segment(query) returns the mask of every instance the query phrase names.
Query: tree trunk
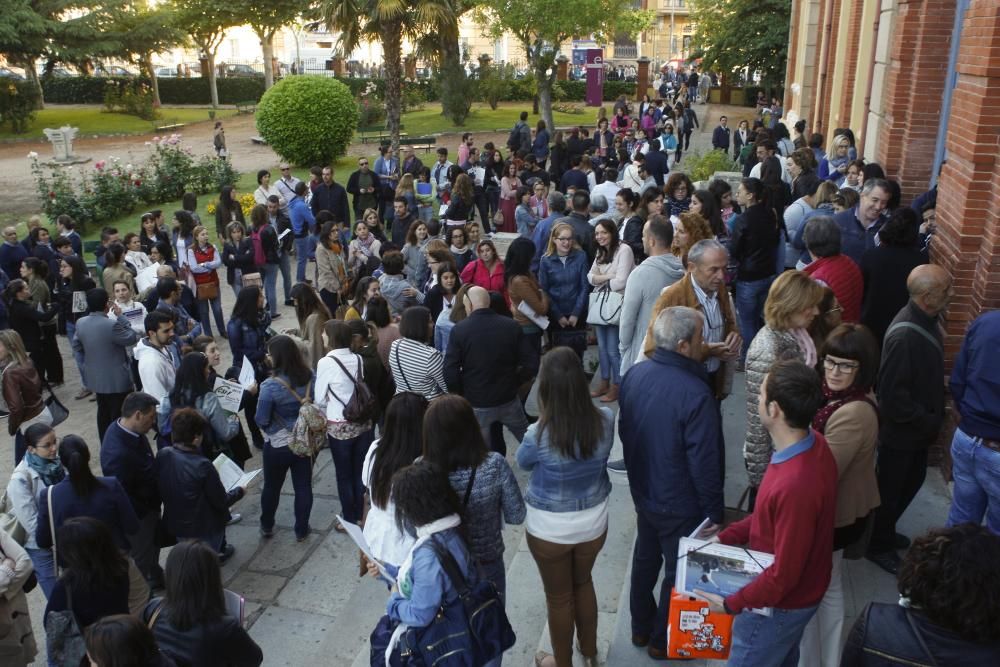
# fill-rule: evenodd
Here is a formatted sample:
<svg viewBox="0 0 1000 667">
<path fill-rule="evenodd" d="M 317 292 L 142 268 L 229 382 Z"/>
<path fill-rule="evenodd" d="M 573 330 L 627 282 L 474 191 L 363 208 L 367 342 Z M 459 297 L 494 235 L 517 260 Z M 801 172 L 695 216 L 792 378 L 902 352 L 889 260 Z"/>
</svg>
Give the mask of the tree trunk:
<svg viewBox="0 0 1000 667">
<path fill-rule="evenodd" d="M 153 109 L 161 108 L 161 103 L 156 72 L 152 60 L 152 54 L 147 52 L 142 55 L 142 67 L 150 79 L 153 96 Z"/>
<path fill-rule="evenodd" d="M 554 134 L 555 128 L 552 111 L 552 88 L 555 77 L 555 71 L 548 75 L 545 71 L 549 69 L 548 64 L 541 62 L 536 62 L 534 66 L 538 93 L 539 110 L 546 125 Z"/>
<path fill-rule="evenodd" d="M 274 33 L 272 31 L 267 33 L 258 33 L 262 50 L 264 65 L 264 82 L 266 90 L 274 85 L 274 81 L 273 66 L 272 62 L 273 58 L 273 39 Z"/>
<path fill-rule="evenodd" d="M 36 110 L 40 110 L 44 109 L 43 91 L 37 71 L 33 59 L 27 58 L 18 63 L 24 70 L 28 81 L 32 82 L 38 93 L 38 101 L 36 106 Z"/>
<path fill-rule="evenodd" d="M 532 115 L 539 115 L 539 96 L 536 94 L 533 98 L 533 104 Z"/>
<path fill-rule="evenodd" d="M 451 93 L 456 83 L 451 75 L 460 72 L 464 75 L 464 69 L 461 64 L 460 51 L 457 39 L 450 39 L 443 36 L 439 39 L 439 51 L 440 58 L 439 67 L 441 86 L 441 101 L 452 99 Z M 446 105 L 442 103 L 442 115 L 447 115 Z"/>
<path fill-rule="evenodd" d="M 205 51 L 208 68 L 207 74 L 209 83 L 211 103 L 213 110 L 219 107 L 219 99 L 216 78 L 216 70 L 215 57 L 216 55 L 214 50 L 210 51 L 206 49 Z M 203 71 L 203 76 L 206 74 Z"/>
<path fill-rule="evenodd" d="M 403 73 L 402 56 L 401 22 L 397 21 L 386 24 L 383 34 L 382 41 L 384 56 L 385 80 L 385 98 L 387 118 L 387 129 L 391 137 L 391 145 L 394 151 L 398 150 L 400 135 L 402 85 L 402 77 Z"/>
</svg>

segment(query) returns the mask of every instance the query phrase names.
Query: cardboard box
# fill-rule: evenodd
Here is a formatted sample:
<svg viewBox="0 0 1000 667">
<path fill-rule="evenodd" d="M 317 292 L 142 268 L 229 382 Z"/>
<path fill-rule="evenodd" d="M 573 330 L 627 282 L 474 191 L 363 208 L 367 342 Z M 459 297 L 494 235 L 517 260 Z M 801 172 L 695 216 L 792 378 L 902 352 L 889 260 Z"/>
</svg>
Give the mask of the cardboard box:
<svg viewBox="0 0 1000 667">
<path fill-rule="evenodd" d="M 667 640 L 668 656 L 672 658 L 693 658 L 719 660 L 726 660 L 730 653 L 733 616 L 723 613 L 710 613 L 708 602 L 692 596 L 678 593 L 672 588 L 668 617 Z"/>
</svg>

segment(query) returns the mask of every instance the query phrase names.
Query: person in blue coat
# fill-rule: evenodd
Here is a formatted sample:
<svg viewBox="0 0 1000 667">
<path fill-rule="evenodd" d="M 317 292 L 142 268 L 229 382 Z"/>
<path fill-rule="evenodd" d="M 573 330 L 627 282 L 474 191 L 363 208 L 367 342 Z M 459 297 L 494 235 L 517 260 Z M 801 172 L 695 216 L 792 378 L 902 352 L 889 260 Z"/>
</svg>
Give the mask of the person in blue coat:
<svg viewBox="0 0 1000 667">
<path fill-rule="evenodd" d="M 559 222 L 553 226 L 546 253 L 541 259 L 538 275 L 540 287 L 550 298 L 549 319 L 554 344 L 558 341 L 571 347 L 581 356 L 586 345 L 584 330 L 586 325 L 586 313 L 590 288 L 587 276 L 590 266 L 587 255 L 578 245 L 572 224 Z"/>
<path fill-rule="evenodd" d="M 700 357 L 705 322 L 701 313 L 691 308 L 680 306 L 663 309 L 651 327 L 656 348 L 651 359 L 637 363 L 624 376 L 619 395 L 619 429 L 632 498 L 636 508 L 638 533 L 634 549 L 630 589 L 630 603 L 633 644 L 646 646 L 651 658 L 666 658 L 666 622 L 671 588 L 675 577 L 679 539 L 693 532 L 706 517 L 712 522 L 711 533 L 721 527 L 723 512 L 723 443 L 719 408 Z M 663 579 L 657 601 L 653 591 L 662 569 Z"/>
</svg>

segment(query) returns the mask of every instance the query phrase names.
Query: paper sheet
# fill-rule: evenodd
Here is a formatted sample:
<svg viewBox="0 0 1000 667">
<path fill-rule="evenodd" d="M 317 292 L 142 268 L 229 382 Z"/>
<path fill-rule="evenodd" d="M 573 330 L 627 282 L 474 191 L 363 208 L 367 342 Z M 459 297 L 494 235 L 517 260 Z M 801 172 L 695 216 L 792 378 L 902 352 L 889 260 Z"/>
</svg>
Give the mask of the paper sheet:
<svg viewBox="0 0 1000 667">
<path fill-rule="evenodd" d="M 254 366 L 244 354 L 240 373 L 239 376 L 239 384 L 246 389 L 249 389 L 255 382 Z"/>
<path fill-rule="evenodd" d="M 216 468 L 223 486 L 228 492 L 238 486 L 248 487 L 253 480 L 261 474 L 262 469 L 244 472 L 237 464 L 224 454 L 220 454 L 213 462 L 213 466 Z"/>
<path fill-rule="evenodd" d="M 369 560 L 377 564 L 380 574 L 388 581 L 392 584 L 395 584 L 395 580 L 388 572 L 380 561 L 373 555 L 360 527 L 343 519 L 340 515 L 336 515 L 336 519 L 345 529 L 347 534 L 357 545 Z"/>
<path fill-rule="evenodd" d="M 228 412 L 234 414 L 238 413 L 240 404 L 244 390 L 243 386 L 238 382 L 217 377 L 213 389 L 219 401 L 221 407 Z"/>
<path fill-rule="evenodd" d="M 157 271 L 160 266 L 160 263 L 154 263 L 138 272 L 135 279 L 136 288 L 140 294 L 156 285 L 157 281 Z"/>
<path fill-rule="evenodd" d="M 526 301 L 522 300 L 517 306 L 517 310 L 523 314 L 544 331 L 548 329 L 550 322 L 549 317 L 537 314 L 534 310 Z"/>
</svg>

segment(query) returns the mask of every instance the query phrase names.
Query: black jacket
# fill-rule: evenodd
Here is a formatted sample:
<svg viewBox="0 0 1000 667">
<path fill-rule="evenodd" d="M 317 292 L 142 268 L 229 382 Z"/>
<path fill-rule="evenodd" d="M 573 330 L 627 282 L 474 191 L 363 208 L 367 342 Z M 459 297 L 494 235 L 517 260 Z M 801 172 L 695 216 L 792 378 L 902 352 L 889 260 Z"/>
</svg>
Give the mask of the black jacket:
<svg viewBox="0 0 1000 667">
<path fill-rule="evenodd" d="M 314 190 L 310 205 L 314 216 L 320 211 L 326 210 L 333 214 L 334 220 L 350 225 L 352 221 L 347 193 L 344 187 L 334 182 L 328 186 L 322 182 Z"/>
<path fill-rule="evenodd" d="M 363 212 L 359 206 L 359 199 L 361 196 L 359 179 L 360 177 L 360 171 L 354 171 L 349 178 L 346 187 L 346 192 L 352 196 L 353 200 L 353 210 L 356 218 L 360 219 Z M 374 190 L 370 195 L 377 201 L 380 197 L 382 190 L 381 178 L 374 171 L 370 170 L 368 175 L 371 177 Z"/>
<path fill-rule="evenodd" d="M 967 641 L 933 623 L 917 610 L 908 610 L 896 604 L 869 603 L 856 620 L 844 647 L 841 664 L 852 667 L 931 667 L 935 666 L 990 667 L 997 665 L 1000 654 L 1000 642 L 978 644 Z"/>
<path fill-rule="evenodd" d="M 279 212 L 274 221 L 269 220 L 273 229 L 276 227 L 276 231 L 279 236 L 287 230 L 292 230 L 292 225 L 289 216 L 285 213 Z M 280 251 L 287 253 L 291 251 L 294 241 L 294 233 L 288 233 L 280 240 Z"/>
<path fill-rule="evenodd" d="M 243 274 L 256 272 L 257 269 L 254 262 L 254 250 L 252 240 L 248 238 L 244 238 L 238 245 L 238 246 L 231 241 L 226 242 L 223 247 L 222 260 L 227 268 L 227 283 L 231 285 L 235 283 L 235 270 L 239 269 Z"/>
<path fill-rule="evenodd" d="M 646 257 L 642 240 L 642 233 L 644 225 L 642 218 L 637 215 L 633 215 L 626 219 L 622 224 L 621 233 L 622 241 L 632 249 L 635 265 L 641 263 Z"/>
<path fill-rule="evenodd" d="M 270 224 L 266 224 L 261 227 L 259 232 L 262 248 L 265 255 L 267 264 L 276 264 L 280 263 L 278 234 Z M 291 238 L 293 234 L 288 234 L 285 238 Z M 263 268 L 259 266 L 255 268 Z"/>
<path fill-rule="evenodd" d="M 241 206 L 237 203 L 231 211 L 226 211 L 217 205 L 215 214 L 216 220 L 216 230 L 219 237 L 223 238 L 227 237 L 226 229 L 231 222 L 236 221 L 240 222 L 246 228 L 246 220 Z"/>
<path fill-rule="evenodd" d="M 928 263 L 928 255 L 916 247 L 904 247 L 881 245 L 864 252 L 860 266 L 862 272 L 864 288 L 861 317 L 861 323 L 869 328 L 881 347 L 886 330 L 893 318 L 907 303 L 909 299 L 906 282 L 910 272 L 917 266 Z"/>
<path fill-rule="evenodd" d="M 100 461 L 103 475 L 117 478 L 126 492 L 138 518 L 141 519 L 152 511 L 159 513 L 160 500 L 154 467 L 154 457 L 148 440 L 145 435 L 135 436 L 124 430 L 116 420 L 108 427 L 100 448 Z"/>
<path fill-rule="evenodd" d="M 931 446 L 935 441 L 945 418 L 945 406 L 943 342 L 939 331 L 937 318 L 931 317 L 910 301 L 894 318 L 885 337 L 877 386 L 880 422 L 879 445 L 889 449 L 916 449 Z M 906 323 L 901 327 L 892 329 L 898 323 Z M 919 327 L 919 332 L 909 325 Z"/>
<path fill-rule="evenodd" d="M 57 313 L 58 308 L 54 307 L 44 311 L 38 311 L 28 302 L 15 299 L 8 305 L 10 328 L 20 334 L 27 352 L 32 353 L 41 352 L 43 335 L 55 335 L 53 334 L 43 334 L 41 322 L 50 322 Z"/>
<path fill-rule="evenodd" d="M 664 184 L 664 177 L 669 173 L 668 160 L 666 155 L 660 150 L 649 150 L 645 155 L 645 166 L 646 170 L 654 179 L 661 188 Z"/>
<path fill-rule="evenodd" d="M 511 319 L 498 314 L 487 308 L 481 308 L 474 311 L 464 320 L 456 324 L 451 333 L 444 362 L 444 376 L 450 392 L 463 395 L 474 407 L 495 407 L 509 402 L 517 398 L 517 389 L 523 379 L 521 373 L 526 373 L 532 369 L 519 369 L 528 358 L 522 351 L 522 329 Z"/>
<path fill-rule="evenodd" d="M 168 608 L 162 608 L 152 628 L 158 648 L 172 657 L 178 664 L 188 667 L 258 667 L 263 661 L 263 651 L 241 626 L 239 619 L 227 614 L 216 621 L 182 631 L 175 628 L 171 623 Z M 141 615 L 142 624 L 147 625 L 155 612 L 165 604 L 163 598 L 154 598 L 146 606 Z"/>
<path fill-rule="evenodd" d="M 778 224 L 772 209 L 762 204 L 757 204 L 750 207 L 735 219 L 729 246 L 731 258 L 738 263 L 737 278 L 742 281 L 754 281 L 769 277 L 776 273 L 777 251 L 779 240 Z"/>
<path fill-rule="evenodd" d="M 155 467 L 157 482 L 164 505 L 164 519 L 170 533 L 178 539 L 208 537 L 222 533 L 231 516 L 228 507 L 244 496 L 243 488 L 237 487 L 227 493 L 211 461 L 198 450 L 191 450 L 175 446 L 162 448 L 157 454 Z"/>
</svg>

